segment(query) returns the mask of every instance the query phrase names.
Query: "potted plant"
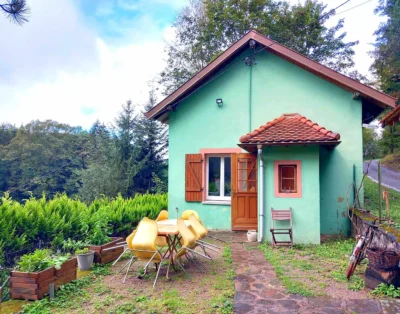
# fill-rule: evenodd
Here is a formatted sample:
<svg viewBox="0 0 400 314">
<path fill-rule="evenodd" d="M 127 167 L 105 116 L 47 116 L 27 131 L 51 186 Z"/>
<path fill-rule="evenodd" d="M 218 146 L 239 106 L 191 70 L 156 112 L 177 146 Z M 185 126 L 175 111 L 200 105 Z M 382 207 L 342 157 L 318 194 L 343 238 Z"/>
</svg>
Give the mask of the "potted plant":
<svg viewBox="0 0 400 314">
<path fill-rule="evenodd" d="M 78 262 L 78 266 L 80 270 L 90 270 L 94 261 L 94 256 L 95 252 L 92 250 L 87 249 L 89 248 L 81 248 L 83 249 L 79 249 L 75 252 L 77 256 Z"/>
<path fill-rule="evenodd" d="M 15 299 L 38 300 L 40 299 L 49 292 L 49 285 L 54 284 L 56 289 L 61 285 L 76 279 L 76 258 L 71 258 L 70 254 L 62 255 L 58 255 L 52 254 L 50 250 L 45 249 L 43 250 L 37 250 L 33 253 L 23 255 L 17 265 L 17 269 L 11 272 L 10 285 L 10 296 Z"/>
<path fill-rule="evenodd" d="M 87 248 L 88 244 L 86 242 L 73 240 L 69 239 L 64 241 L 63 246 L 63 247 L 66 252 L 75 253 L 77 257 L 78 267 L 81 270 L 91 270 L 94 259 L 94 251 Z"/>
</svg>

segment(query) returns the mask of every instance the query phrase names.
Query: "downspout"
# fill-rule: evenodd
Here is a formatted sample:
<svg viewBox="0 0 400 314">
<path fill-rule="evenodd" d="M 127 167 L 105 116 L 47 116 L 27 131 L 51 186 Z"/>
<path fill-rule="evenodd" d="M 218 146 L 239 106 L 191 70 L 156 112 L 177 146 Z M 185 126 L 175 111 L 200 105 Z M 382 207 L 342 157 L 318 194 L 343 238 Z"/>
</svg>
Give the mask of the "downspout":
<svg viewBox="0 0 400 314">
<path fill-rule="evenodd" d="M 258 232 L 258 242 L 261 242 L 260 243 L 264 241 L 264 166 L 262 156 L 262 145 L 257 145 L 258 151 L 259 175 L 258 174 L 259 180 L 259 195 L 259 207 L 258 205 L 259 211 L 258 209 L 259 214 L 258 225 L 259 225 Z"/>
<path fill-rule="evenodd" d="M 250 71 L 249 69 L 250 74 L 249 81 L 249 132 L 252 132 L 252 98 L 252 65 L 250 65 Z"/>
</svg>

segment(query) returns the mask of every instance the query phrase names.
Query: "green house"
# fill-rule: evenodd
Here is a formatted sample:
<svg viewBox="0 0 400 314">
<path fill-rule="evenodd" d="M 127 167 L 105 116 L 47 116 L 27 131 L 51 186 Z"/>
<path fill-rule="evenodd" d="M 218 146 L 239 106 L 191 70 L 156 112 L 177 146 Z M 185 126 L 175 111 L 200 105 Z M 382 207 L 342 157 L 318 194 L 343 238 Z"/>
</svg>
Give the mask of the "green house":
<svg viewBox="0 0 400 314">
<path fill-rule="evenodd" d="M 352 187 L 355 169 L 362 169 L 362 124 L 372 121 L 384 108 L 396 106 L 396 99 L 351 79 L 261 35 L 252 30 L 243 37 L 179 88 L 145 114 L 149 118 L 158 120 L 169 125 L 169 181 L 168 186 L 170 215 L 175 219 L 175 209 L 180 213 L 187 209 L 196 209 L 206 227 L 213 229 L 232 230 L 258 230 L 259 241 L 271 239 L 271 209 L 292 209 L 294 243 L 320 243 L 320 234 L 349 234 L 350 224 L 347 214 L 347 198 L 351 204 L 354 198 Z"/>
</svg>

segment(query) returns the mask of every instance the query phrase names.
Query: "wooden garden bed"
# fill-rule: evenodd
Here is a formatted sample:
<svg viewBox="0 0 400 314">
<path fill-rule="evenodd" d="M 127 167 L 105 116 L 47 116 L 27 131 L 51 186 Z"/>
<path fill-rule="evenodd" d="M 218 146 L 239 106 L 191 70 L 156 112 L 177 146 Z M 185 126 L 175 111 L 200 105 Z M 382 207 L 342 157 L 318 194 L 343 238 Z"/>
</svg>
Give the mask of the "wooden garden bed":
<svg viewBox="0 0 400 314">
<path fill-rule="evenodd" d="M 94 262 L 96 263 L 105 264 L 110 262 L 113 261 L 119 257 L 122 253 L 124 249 L 123 247 L 120 247 L 104 251 L 105 249 L 117 246 L 117 243 L 124 241 L 124 238 L 120 237 L 113 237 L 111 242 L 105 244 L 100 246 L 90 246 L 89 249 L 94 251 L 95 253 L 94 258 Z"/>
<path fill-rule="evenodd" d="M 49 285 L 54 282 L 56 290 L 61 285 L 68 283 L 77 278 L 77 259 L 74 257 L 63 264 L 60 270 L 56 270 L 54 266 L 40 272 L 26 272 L 12 271 L 10 281 L 10 297 L 13 299 L 38 300 L 42 299 L 45 295 L 49 293 Z"/>
</svg>

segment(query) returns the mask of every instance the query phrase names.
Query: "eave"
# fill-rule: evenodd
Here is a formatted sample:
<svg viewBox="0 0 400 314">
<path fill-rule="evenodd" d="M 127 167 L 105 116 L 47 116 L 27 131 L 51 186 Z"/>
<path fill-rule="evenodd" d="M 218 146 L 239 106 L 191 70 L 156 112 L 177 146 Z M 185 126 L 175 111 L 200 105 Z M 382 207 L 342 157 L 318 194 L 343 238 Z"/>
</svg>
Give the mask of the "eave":
<svg viewBox="0 0 400 314">
<path fill-rule="evenodd" d="M 397 99 L 383 93 L 337 72 L 294 51 L 252 30 L 245 35 L 226 50 L 217 58 L 201 70 L 189 80 L 154 107 L 145 114 L 148 119 L 157 119 L 164 122 L 168 121 L 168 111 L 174 110 L 179 102 L 199 88 L 211 78 L 215 73 L 221 69 L 233 58 L 248 47 L 247 43 L 252 39 L 256 41 L 268 51 L 342 88 L 362 99 L 363 107 L 369 109 L 365 117 L 363 117 L 364 122 L 370 121 L 378 115 L 383 109 L 388 107 L 395 108 Z"/>
</svg>

